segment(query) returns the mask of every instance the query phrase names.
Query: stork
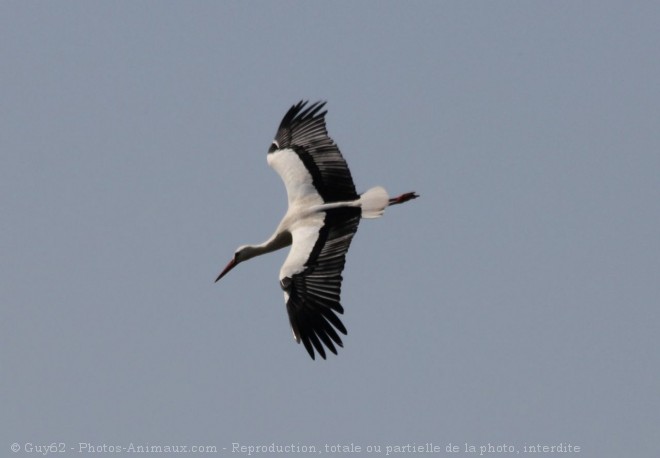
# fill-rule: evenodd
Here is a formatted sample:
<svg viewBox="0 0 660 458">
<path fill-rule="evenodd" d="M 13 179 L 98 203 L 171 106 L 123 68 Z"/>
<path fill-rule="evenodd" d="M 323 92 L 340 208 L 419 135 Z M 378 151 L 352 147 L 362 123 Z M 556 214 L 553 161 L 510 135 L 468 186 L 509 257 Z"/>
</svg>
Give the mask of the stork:
<svg viewBox="0 0 660 458">
<path fill-rule="evenodd" d="M 336 355 L 336 346 L 344 347 L 338 331 L 346 336 L 347 330 L 337 315 L 345 311 L 340 303 L 340 292 L 346 253 L 358 227 L 361 218 L 376 218 L 382 215 L 387 206 L 401 204 L 417 197 L 415 192 L 407 192 L 391 199 L 383 187 L 373 187 L 361 195 L 357 194 L 349 169 L 336 144 L 328 135 L 325 123 L 325 102 L 317 102 L 308 106 L 306 101 L 300 101 L 289 109 L 283 118 L 267 154 L 267 162 L 281 177 L 285 184 L 288 200 L 288 210 L 272 236 L 261 244 L 240 246 L 215 281 L 219 280 L 240 263 L 257 256 L 290 246 L 290 251 L 280 271 L 279 280 L 282 289 L 291 327 L 295 341 L 303 344 L 311 358 L 315 359 L 315 350 L 325 360 L 326 354 L 325 347 Z"/>
</svg>

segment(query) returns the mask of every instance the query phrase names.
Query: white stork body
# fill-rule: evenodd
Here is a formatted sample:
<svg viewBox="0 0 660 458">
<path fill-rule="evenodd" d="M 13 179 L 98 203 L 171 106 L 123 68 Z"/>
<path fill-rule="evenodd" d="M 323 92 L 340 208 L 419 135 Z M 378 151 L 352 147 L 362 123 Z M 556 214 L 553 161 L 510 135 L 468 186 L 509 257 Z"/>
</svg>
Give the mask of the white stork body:
<svg viewBox="0 0 660 458">
<path fill-rule="evenodd" d="M 285 184 L 288 200 L 288 210 L 273 235 L 263 244 L 240 246 L 233 258 L 217 278 L 216 282 L 239 263 L 253 257 L 291 245 L 290 251 L 280 271 L 279 277 L 294 337 L 298 343 L 302 342 L 313 360 L 316 351 L 325 359 L 324 346 L 336 354 L 335 345 L 343 346 L 337 330 L 346 335 L 346 329 L 336 314 L 344 313 L 340 302 L 341 276 L 347 251 L 361 218 L 378 218 L 388 205 L 400 204 L 418 196 L 409 192 L 391 200 L 383 187 L 375 187 L 360 195 L 356 193 L 349 169 L 339 150 L 327 133 L 324 119 L 326 112 L 321 110 L 326 103 L 315 103 L 306 108 L 306 101 L 292 106 L 283 119 L 267 156 L 268 163 L 281 177 Z"/>
</svg>

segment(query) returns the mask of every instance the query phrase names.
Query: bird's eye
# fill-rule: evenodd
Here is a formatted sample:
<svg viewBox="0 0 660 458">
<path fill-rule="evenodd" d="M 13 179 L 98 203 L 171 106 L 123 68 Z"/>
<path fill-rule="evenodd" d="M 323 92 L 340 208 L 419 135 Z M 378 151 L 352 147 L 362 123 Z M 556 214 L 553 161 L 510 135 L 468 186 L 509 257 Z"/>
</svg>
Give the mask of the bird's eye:
<svg viewBox="0 0 660 458">
<path fill-rule="evenodd" d="M 270 153 L 271 153 L 279 149 L 279 145 L 277 141 L 273 141 L 268 151 Z"/>
</svg>

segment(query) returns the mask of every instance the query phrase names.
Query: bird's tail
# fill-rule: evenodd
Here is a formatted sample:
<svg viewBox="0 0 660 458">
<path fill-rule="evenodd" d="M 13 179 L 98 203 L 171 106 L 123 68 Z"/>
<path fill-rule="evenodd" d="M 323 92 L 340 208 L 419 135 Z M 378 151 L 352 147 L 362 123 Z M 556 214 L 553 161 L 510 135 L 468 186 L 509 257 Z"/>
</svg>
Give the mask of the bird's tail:
<svg viewBox="0 0 660 458">
<path fill-rule="evenodd" d="M 362 212 L 362 218 L 378 218 L 383 214 L 384 210 L 389 204 L 389 196 L 384 188 L 380 186 L 377 186 L 370 189 L 361 195 L 359 201 Z"/>
</svg>

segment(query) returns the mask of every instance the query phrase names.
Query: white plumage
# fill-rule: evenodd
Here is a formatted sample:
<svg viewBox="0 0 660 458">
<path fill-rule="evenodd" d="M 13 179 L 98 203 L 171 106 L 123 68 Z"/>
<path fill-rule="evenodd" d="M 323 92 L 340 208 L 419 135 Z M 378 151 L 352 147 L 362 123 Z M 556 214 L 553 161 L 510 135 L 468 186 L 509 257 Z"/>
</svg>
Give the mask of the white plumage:
<svg viewBox="0 0 660 458">
<path fill-rule="evenodd" d="M 399 204 L 418 197 L 413 191 L 390 199 L 384 188 L 377 186 L 358 196 L 349 170 L 339 150 L 326 131 L 324 104 L 319 102 L 308 106 L 303 100 L 289 109 L 282 121 L 267 156 L 268 164 L 281 176 L 286 188 L 288 200 L 288 210 L 272 236 L 262 244 L 240 246 L 231 260 L 217 278 L 216 282 L 239 263 L 256 256 L 291 245 L 290 251 L 280 271 L 279 277 L 294 337 L 298 343 L 302 342 L 311 357 L 315 359 L 315 351 L 325 358 L 325 348 L 337 354 L 335 345 L 344 346 L 338 332 L 346 334 L 346 329 L 337 315 L 344 312 L 340 303 L 341 275 L 345 262 L 345 256 L 361 218 L 378 218 L 388 205 Z"/>
</svg>

